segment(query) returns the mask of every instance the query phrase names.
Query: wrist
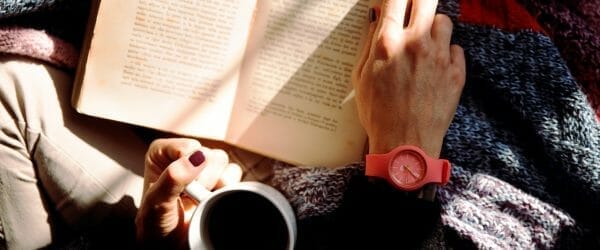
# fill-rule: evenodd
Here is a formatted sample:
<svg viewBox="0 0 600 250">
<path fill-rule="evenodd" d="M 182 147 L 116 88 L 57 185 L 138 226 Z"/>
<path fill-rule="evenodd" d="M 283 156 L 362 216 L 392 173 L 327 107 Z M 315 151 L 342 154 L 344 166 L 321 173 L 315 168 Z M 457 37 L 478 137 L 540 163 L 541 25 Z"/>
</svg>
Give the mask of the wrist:
<svg viewBox="0 0 600 250">
<path fill-rule="evenodd" d="M 417 140 L 393 140 L 389 139 L 381 140 L 373 140 L 369 139 L 369 151 L 368 149 L 369 154 L 383 154 L 387 153 L 391 151 L 395 148 L 401 145 L 412 145 L 420 148 L 429 156 L 435 158 L 439 158 L 441 150 L 441 143 L 433 145 L 433 143 L 428 144 L 420 142 Z"/>
<path fill-rule="evenodd" d="M 412 192 L 417 191 L 420 198 L 432 200 L 435 189 L 423 188 L 430 184 L 439 185 L 444 185 L 448 183 L 451 173 L 451 163 L 447 160 L 434 158 L 430 156 L 420 148 L 413 145 L 401 145 L 384 154 L 370 154 L 366 156 L 365 171 L 365 175 L 371 177 L 376 177 L 384 180 L 392 186 L 399 190 Z M 423 193 L 423 191 L 428 191 L 428 193 Z"/>
</svg>

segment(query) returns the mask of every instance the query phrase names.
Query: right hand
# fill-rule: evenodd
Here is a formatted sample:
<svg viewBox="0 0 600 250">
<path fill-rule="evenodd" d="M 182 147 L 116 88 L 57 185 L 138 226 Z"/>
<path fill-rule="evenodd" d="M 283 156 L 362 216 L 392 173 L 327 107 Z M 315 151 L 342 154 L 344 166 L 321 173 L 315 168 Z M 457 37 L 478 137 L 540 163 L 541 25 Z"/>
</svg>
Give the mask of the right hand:
<svg viewBox="0 0 600 250">
<path fill-rule="evenodd" d="M 353 73 L 353 84 L 356 91 L 359 118 L 369 137 L 369 153 L 386 153 L 399 145 L 414 145 L 420 147 L 430 156 L 439 157 L 444 137 L 456 110 L 465 81 L 465 61 L 463 49 L 459 46 L 450 44 L 453 25 L 447 16 L 435 13 L 437 5 L 437 0 L 413 0 L 408 25 L 404 27 L 405 16 L 408 0 L 384 0 L 378 20 L 370 25 L 369 37 Z"/>
<path fill-rule="evenodd" d="M 228 155 L 221 149 L 211 149 L 201 146 L 197 140 L 185 138 L 172 138 L 170 139 L 159 139 L 152 142 L 146 154 L 145 160 L 144 185 L 142 203 L 138 211 L 135 222 L 137 239 L 141 246 L 159 249 L 163 248 L 170 249 L 189 248 L 187 234 L 190 217 L 197 204 L 194 200 L 183 194 L 185 187 L 195 180 L 209 190 L 224 185 L 239 182 L 242 176 L 242 170 L 237 164 L 229 162 Z"/>
</svg>

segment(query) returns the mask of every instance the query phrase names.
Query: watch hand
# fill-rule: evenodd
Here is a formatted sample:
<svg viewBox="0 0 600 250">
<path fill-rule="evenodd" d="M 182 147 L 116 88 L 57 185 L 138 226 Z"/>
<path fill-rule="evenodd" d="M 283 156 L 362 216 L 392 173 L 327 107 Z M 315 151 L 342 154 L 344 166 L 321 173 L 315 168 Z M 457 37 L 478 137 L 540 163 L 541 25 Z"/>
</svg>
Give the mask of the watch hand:
<svg viewBox="0 0 600 250">
<path fill-rule="evenodd" d="M 408 167 L 409 166 L 404 165 L 402 166 L 416 179 L 420 178 Z"/>
</svg>

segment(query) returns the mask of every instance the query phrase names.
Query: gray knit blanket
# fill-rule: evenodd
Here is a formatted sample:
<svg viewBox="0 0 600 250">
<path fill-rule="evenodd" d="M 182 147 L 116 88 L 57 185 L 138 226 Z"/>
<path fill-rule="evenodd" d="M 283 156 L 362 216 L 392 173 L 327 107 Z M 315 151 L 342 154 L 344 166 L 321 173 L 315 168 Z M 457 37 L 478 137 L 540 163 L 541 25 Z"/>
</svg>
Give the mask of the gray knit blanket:
<svg viewBox="0 0 600 250">
<path fill-rule="evenodd" d="M 577 81 L 559 49 L 548 34 L 556 34 L 556 30 L 546 30 L 530 13 L 538 13 L 540 9 L 529 12 L 525 6 L 544 6 L 548 16 L 576 4 L 559 1 L 524 1 L 526 5 L 512 1 L 440 1 L 439 11 L 452 17 L 455 24 L 453 41 L 465 49 L 467 61 L 467 82 L 455 117 L 445 138 L 442 157 L 449 159 L 453 165 L 451 182 L 437 192 L 441 203 L 443 224 L 481 249 L 537 249 L 598 247 L 600 234 L 600 126 L 585 90 L 598 86 L 582 86 Z M 352 175 L 362 175 L 364 170 L 360 164 L 338 169 L 289 167 L 281 163 L 276 166 L 275 185 L 284 191 L 297 209 L 300 218 L 309 218 L 335 212 Z M 599 59 L 582 56 L 570 62 L 593 61 L 573 68 L 598 74 Z M 595 48 L 587 55 L 594 56 L 600 49 L 597 37 L 588 36 L 578 48 Z M 572 31 L 571 35 L 584 33 L 588 26 Z M 577 45 L 577 42 L 563 40 L 564 44 Z M 581 1 L 580 6 L 590 6 L 589 1 Z M 598 21 L 598 7 L 593 7 L 595 16 Z M 561 51 L 573 52 L 577 48 L 568 48 Z M 580 13 L 591 12 L 587 8 Z M 600 27 L 600 22 L 591 27 Z M 564 234 L 569 236 L 565 243 Z"/>
<path fill-rule="evenodd" d="M 438 194 L 444 227 L 455 231 L 459 237 L 482 249 L 544 249 L 595 246 L 600 245 L 600 127 L 596 114 L 599 99 L 598 86 L 600 79 L 600 41 L 598 31 L 600 15 L 596 0 L 571 1 L 551 0 L 480 0 L 440 0 L 438 11 L 449 15 L 455 23 L 453 42 L 465 48 L 467 63 L 467 81 L 457 112 L 444 141 L 442 156 L 452 162 L 452 176 L 449 184 L 438 190 Z M 363 175 L 364 166 L 360 163 L 333 169 L 310 166 L 290 166 L 279 162 L 274 166 L 275 172 L 272 184 L 287 196 L 295 209 L 300 221 L 334 214 L 342 201 L 351 177 Z M 78 38 L 82 33 L 82 27 L 71 25 L 73 18 L 83 21 L 81 13 L 87 1 L 63 0 L 2 0 L 0 4 L 0 28 L 9 25 L 23 25 L 47 31 L 78 47 Z M 69 13 L 70 22 L 35 22 L 22 18 L 32 15 L 52 16 L 56 12 Z M 327 232 L 313 234 L 326 238 Z M 564 242 L 563 235 L 569 235 L 569 242 Z"/>
</svg>

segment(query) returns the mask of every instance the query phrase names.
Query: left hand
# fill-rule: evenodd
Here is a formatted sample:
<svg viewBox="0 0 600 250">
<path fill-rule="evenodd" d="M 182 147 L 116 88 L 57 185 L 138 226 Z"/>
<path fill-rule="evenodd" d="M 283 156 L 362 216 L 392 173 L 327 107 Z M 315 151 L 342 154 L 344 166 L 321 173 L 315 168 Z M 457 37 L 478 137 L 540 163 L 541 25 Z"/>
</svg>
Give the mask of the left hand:
<svg viewBox="0 0 600 250">
<path fill-rule="evenodd" d="M 455 113 L 465 81 L 465 61 L 463 49 L 459 46 L 450 43 L 453 25 L 449 17 L 436 13 L 437 0 L 424 0 L 412 1 L 412 9 L 406 12 L 409 0 L 384 0 L 379 19 L 371 24 L 368 38 L 360 59 L 353 72 L 353 82 L 356 93 L 359 118 L 369 137 L 369 153 L 376 154 L 386 153 L 399 145 L 414 145 L 420 147 L 431 157 L 439 157 L 443 140 Z M 405 13 L 410 13 L 410 17 L 405 17 Z M 408 22 L 404 28 L 405 18 Z"/>
<path fill-rule="evenodd" d="M 152 142 L 145 156 L 144 187 L 142 202 L 135 221 L 137 240 L 142 246 L 146 246 L 171 249 L 176 248 L 188 248 L 187 234 L 190 217 L 197 204 L 193 199 L 183 194 L 185 187 L 193 181 L 196 180 L 210 190 L 223 185 L 239 182 L 242 176 L 242 169 L 236 164 L 230 163 L 227 154 L 222 150 L 203 147 L 196 140 L 184 138 L 175 138 L 173 139 L 159 139 Z"/>
</svg>

